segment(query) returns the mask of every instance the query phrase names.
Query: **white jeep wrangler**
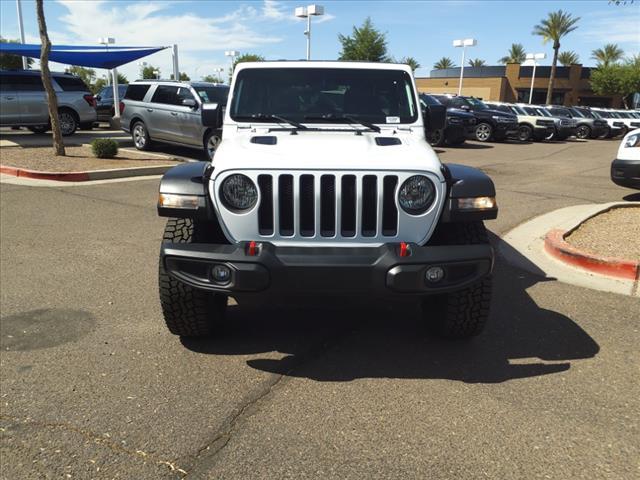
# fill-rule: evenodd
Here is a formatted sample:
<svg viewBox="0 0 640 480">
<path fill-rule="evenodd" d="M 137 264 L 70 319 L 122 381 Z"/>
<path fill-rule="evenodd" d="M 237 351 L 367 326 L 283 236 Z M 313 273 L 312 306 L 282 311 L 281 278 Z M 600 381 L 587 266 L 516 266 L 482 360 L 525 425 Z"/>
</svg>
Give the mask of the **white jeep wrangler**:
<svg viewBox="0 0 640 480">
<path fill-rule="evenodd" d="M 171 333 L 184 336 L 209 335 L 224 316 L 228 296 L 233 296 L 242 307 L 243 299 L 261 295 L 285 297 L 314 294 L 321 302 L 326 295 L 401 298 L 420 302 L 425 320 L 439 334 L 449 337 L 467 337 L 480 333 L 487 319 L 490 305 L 493 254 L 483 222 L 497 217 L 494 183 L 483 172 L 463 165 L 443 165 L 425 138 L 425 128 L 444 128 L 445 110 L 421 111 L 411 67 L 395 64 L 306 61 L 243 63 L 236 68 L 224 117 L 216 105 L 202 105 L 203 125 L 223 129 L 222 140 L 212 161 L 183 164 L 165 173 L 160 185 L 158 213 L 168 218 L 160 254 L 159 285 L 163 316 Z"/>
</svg>

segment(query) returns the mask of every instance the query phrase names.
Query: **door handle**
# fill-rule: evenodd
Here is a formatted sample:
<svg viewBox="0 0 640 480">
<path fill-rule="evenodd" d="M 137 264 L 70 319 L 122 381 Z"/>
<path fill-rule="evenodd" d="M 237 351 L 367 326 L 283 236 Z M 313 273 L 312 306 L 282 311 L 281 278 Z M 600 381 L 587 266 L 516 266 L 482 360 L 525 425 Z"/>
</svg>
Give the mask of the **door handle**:
<svg viewBox="0 0 640 480">
<path fill-rule="evenodd" d="M 172 116 L 176 116 L 179 114 L 176 112 L 170 112 Z"/>
<path fill-rule="evenodd" d="M 150 108 L 145 109 L 149 112 L 153 112 L 153 110 L 154 109 Z"/>
</svg>

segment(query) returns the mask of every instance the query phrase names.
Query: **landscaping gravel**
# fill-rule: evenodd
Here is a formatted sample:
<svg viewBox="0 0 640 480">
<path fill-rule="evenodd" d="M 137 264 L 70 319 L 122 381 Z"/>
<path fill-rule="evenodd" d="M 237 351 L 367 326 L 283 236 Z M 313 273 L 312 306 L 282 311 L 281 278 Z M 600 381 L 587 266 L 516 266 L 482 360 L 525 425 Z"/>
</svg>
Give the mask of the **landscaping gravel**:
<svg viewBox="0 0 640 480">
<path fill-rule="evenodd" d="M 631 207 L 615 208 L 589 219 L 564 239 L 575 247 L 593 254 L 635 260 L 640 260 L 640 207 Z"/>
<path fill-rule="evenodd" d="M 140 152 L 125 151 L 121 149 L 116 157 L 111 159 L 99 159 L 94 156 L 90 147 L 82 146 L 71 146 L 66 148 L 66 156 L 54 156 L 52 147 L 33 147 L 29 148 L 13 147 L 0 148 L 0 164 L 25 169 L 52 172 L 68 172 L 152 166 L 161 165 L 173 165 L 181 162 L 170 160 Z"/>
</svg>

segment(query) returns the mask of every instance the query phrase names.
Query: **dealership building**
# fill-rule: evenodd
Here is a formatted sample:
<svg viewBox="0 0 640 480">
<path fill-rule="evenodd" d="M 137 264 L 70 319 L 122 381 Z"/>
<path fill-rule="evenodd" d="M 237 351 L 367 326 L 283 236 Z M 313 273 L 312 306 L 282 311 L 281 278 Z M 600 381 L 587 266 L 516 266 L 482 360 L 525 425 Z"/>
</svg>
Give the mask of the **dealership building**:
<svg viewBox="0 0 640 480">
<path fill-rule="evenodd" d="M 462 94 L 477 97 L 487 101 L 518 102 L 528 103 L 532 77 L 533 67 L 513 63 L 501 66 L 465 67 Z M 618 95 L 597 95 L 591 89 L 589 78 L 593 69 L 577 64 L 567 67 L 561 66 L 557 67 L 552 100 L 552 104 L 593 106 L 618 108 L 622 106 L 622 98 Z M 460 76 L 460 67 L 447 69 L 432 70 L 429 77 L 415 78 L 419 92 L 432 93 L 457 93 Z M 545 103 L 551 66 L 540 66 L 536 68 L 532 103 L 541 104 Z"/>
</svg>

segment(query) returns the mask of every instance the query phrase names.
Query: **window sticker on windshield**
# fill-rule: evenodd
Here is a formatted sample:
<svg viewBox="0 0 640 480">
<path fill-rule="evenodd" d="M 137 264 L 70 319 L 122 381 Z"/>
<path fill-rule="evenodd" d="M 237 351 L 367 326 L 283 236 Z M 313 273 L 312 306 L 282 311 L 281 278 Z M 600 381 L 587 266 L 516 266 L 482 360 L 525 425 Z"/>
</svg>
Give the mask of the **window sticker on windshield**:
<svg viewBox="0 0 640 480">
<path fill-rule="evenodd" d="M 387 116 L 386 119 L 386 123 L 391 123 L 395 124 L 400 123 L 400 117 L 394 116 Z"/>
</svg>

